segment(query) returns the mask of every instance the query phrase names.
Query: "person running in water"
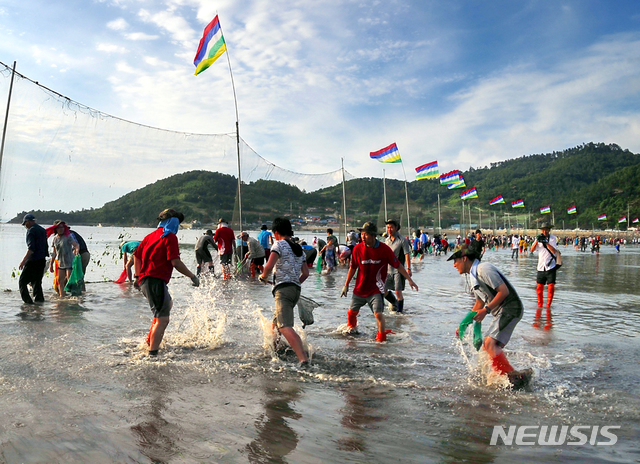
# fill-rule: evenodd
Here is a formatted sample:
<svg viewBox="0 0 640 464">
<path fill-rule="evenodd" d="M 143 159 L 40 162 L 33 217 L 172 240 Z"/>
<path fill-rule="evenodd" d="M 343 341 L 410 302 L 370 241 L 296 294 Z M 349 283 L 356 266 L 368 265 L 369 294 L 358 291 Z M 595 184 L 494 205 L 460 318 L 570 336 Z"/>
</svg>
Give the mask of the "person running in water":
<svg viewBox="0 0 640 464">
<path fill-rule="evenodd" d="M 453 260 L 454 267 L 461 274 L 470 274 L 473 282 L 471 292 L 476 299 L 472 310 L 476 312 L 475 321 L 480 322 L 490 313 L 493 317 L 483 343 L 483 348 L 491 359 L 493 371 L 501 375 L 507 375 L 510 382 L 514 388 L 522 388 L 528 383 L 533 373 L 531 369 L 517 371 L 512 367 L 503 351 L 504 346 L 509 342 L 515 327 L 522 317 L 523 313 L 523 305 L 514 288 L 499 270 L 493 264 L 480 262 L 482 250 L 475 241 L 468 245 L 457 245 L 448 261 Z M 458 336 L 458 328 L 455 335 Z"/>
<path fill-rule="evenodd" d="M 231 270 L 230 268 L 232 261 L 235 245 L 235 235 L 233 230 L 228 225 L 225 219 L 220 218 L 218 222 L 218 227 L 214 235 L 214 239 L 217 244 L 220 261 L 223 271 L 223 279 L 227 280 L 231 278 Z"/>
<path fill-rule="evenodd" d="M 275 312 L 273 322 L 273 330 L 283 335 L 297 356 L 301 365 L 307 365 L 309 360 L 299 335 L 294 328 L 294 309 L 300 297 L 301 285 L 307 278 L 309 273 L 302 248 L 291 240 L 293 233 L 290 221 L 285 218 L 278 217 L 273 220 L 272 231 L 276 240 L 271 249 L 270 257 L 258 279 L 265 284 L 271 272 L 275 269 L 275 279 L 273 291 L 275 302 Z"/>
<path fill-rule="evenodd" d="M 357 318 L 361 307 L 367 304 L 374 314 L 377 322 L 378 329 L 376 341 L 385 342 L 387 334 L 391 332 L 385 329 L 385 319 L 383 313 L 384 307 L 383 296 L 387 274 L 387 265 L 395 268 L 406 278 L 412 288 L 418 292 L 418 287 L 407 272 L 389 246 L 379 241 L 376 237 L 378 233 L 376 224 L 367 221 L 360 230 L 362 234 L 363 241 L 355 246 L 351 257 L 350 266 L 346 280 L 340 296 L 346 297 L 349 290 L 349 285 L 357 271 L 356 281 L 348 313 L 348 322 L 347 329 L 349 333 L 355 332 L 357 325 Z"/>
<path fill-rule="evenodd" d="M 208 270 L 212 272 L 214 271 L 213 259 L 208 247 L 212 246 L 213 249 L 217 250 L 218 248 L 213 238 L 213 234 L 212 230 L 207 230 L 204 235 L 199 238 L 195 246 L 195 252 L 197 264 L 197 276 L 201 274 L 203 266 L 208 264 Z"/>
</svg>

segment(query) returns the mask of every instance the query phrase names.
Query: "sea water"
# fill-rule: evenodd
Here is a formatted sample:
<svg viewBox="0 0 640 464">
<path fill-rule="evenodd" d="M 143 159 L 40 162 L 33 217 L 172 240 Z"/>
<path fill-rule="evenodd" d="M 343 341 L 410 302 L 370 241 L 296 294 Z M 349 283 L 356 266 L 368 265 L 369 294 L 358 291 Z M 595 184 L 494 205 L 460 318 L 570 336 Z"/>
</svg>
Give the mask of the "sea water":
<svg viewBox="0 0 640 464">
<path fill-rule="evenodd" d="M 298 369 L 295 356 L 274 354 L 270 329 L 273 307 L 271 288 L 245 277 L 227 281 L 209 276 L 198 289 L 176 271 L 169 287 L 175 303 L 159 358 L 149 359 L 143 342 L 152 318 L 145 298 L 129 284 L 113 284 L 123 268 L 117 247 L 122 239 L 142 239 L 151 229 L 77 227 L 92 252 L 86 295 L 62 300 L 52 295 L 50 274 L 44 280 L 46 303 L 37 306 L 23 305 L 18 292 L 18 265 L 26 250 L 23 226 L 1 225 L 0 253 L 0 462 L 40 463 L 107 462 L 220 463 L 433 462 L 637 462 L 640 458 L 640 356 L 638 332 L 640 325 L 640 248 L 625 246 L 618 255 L 613 247 L 603 247 L 599 255 L 561 247 L 565 263 L 559 272 L 551 318 L 535 321 L 535 279 L 537 256 L 511 260 L 511 250 L 487 251 L 484 260 L 496 264 L 518 290 L 526 311 L 505 351 L 516 369 L 531 367 L 536 374 L 528 391 L 511 391 L 503 380 L 486 374 L 486 358 L 471 347 L 470 339 L 460 343 L 453 334 L 474 301 L 464 290 L 468 283 L 443 256 L 428 256 L 412 266 L 419 293 L 406 288 L 405 315 L 387 313 L 387 327 L 395 332 L 384 344 L 375 343 L 376 321 L 368 309 L 361 310 L 358 336 L 346 336 L 337 329 L 345 323 L 349 300 L 338 297 L 346 277 L 345 267 L 325 276 L 312 271 L 301 293 L 323 305 L 314 310 L 315 323 L 300 332 L 312 356 L 311 368 Z M 564 426 L 616 426 L 617 443 L 611 446 L 561 444 L 556 446 L 490 444 L 494 426 Z M 181 257 L 195 271 L 194 242 L 203 231 L 180 231 Z"/>
</svg>

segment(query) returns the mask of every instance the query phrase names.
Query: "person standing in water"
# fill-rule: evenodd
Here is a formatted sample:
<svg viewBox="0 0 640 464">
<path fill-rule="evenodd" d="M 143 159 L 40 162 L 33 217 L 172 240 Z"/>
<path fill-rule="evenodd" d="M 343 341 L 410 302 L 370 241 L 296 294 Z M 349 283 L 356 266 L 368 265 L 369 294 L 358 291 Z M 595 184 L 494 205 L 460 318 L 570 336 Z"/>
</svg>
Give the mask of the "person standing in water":
<svg viewBox="0 0 640 464">
<path fill-rule="evenodd" d="M 178 240 L 176 234 L 179 229 L 179 225 L 184 219 L 184 215 L 172 209 L 168 209 L 161 212 L 158 217 L 159 223 L 157 229 L 145 237 L 135 251 L 134 256 L 135 279 L 134 286 L 139 287 L 147 299 L 154 318 L 146 341 L 149 346 L 149 356 L 157 356 L 165 331 L 170 321 L 170 313 L 172 306 L 172 299 L 167 287 L 174 268 L 191 279 L 194 286 L 199 286 L 199 279 L 186 266 L 180 259 Z"/>
<path fill-rule="evenodd" d="M 134 264 L 134 257 L 133 255 L 135 251 L 140 244 L 140 241 L 128 241 L 122 243 L 120 247 L 121 254 L 123 255 L 124 263 L 124 269 L 128 278 L 129 282 L 133 282 L 132 274 L 131 270 Z"/>
<path fill-rule="evenodd" d="M 50 264 L 50 272 L 54 273 L 54 265 L 56 258 L 58 261 L 58 274 L 57 291 L 60 297 L 66 297 L 65 287 L 73 269 L 73 265 L 74 255 L 79 254 L 79 244 L 72 236 L 68 227 L 63 221 L 46 229 L 48 236 L 55 233 L 52 244 L 52 256 Z"/>
<path fill-rule="evenodd" d="M 411 247 L 408 242 L 399 232 L 401 227 L 398 221 L 392 219 L 386 221 L 386 227 L 387 237 L 385 240 L 385 244 L 390 247 L 393 252 L 400 263 L 405 263 L 406 272 L 411 276 Z M 405 288 L 405 278 L 399 273 L 398 268 L 388 265 L 387 276 L 385 287 L 386 290 L 385 297 L 389 302 L 392 309 L 399 313 L 404 312 L 404 299 L 403 292 Z M 395 299 L 392 292 L 395 291 Z"/>
<path fill-rule="evenodd" d="M 243 231 L 241 234 L 242 240 L 246 242 L 248 246 L 248 250 L 243 259 L 251 259 L 250 270 L 252 279 L 254 278 L 258 272 L 262 273 L 264 269 L 265 257 L 265 250 L 258 240 L 249 236 L 248 232 Z"/>
<path fill-rule="evenodd" d="M 385 284 L 387 276 L 387 265 L 399 270 L 399 273 L 406 278 L 412 288 L 418 292 L 418 287 L 399 261 L 389 246 L 381 242 L 376 238 L 378 233 L 376 224 L 367 221 L 360 230 L 363 241 L 355 246 L 351 257 L 350 266 L 346 280 L 340 296 L 347 297 L 350 283 L 357 271 L 356 281 L 349 309 L 347 313 L 348 317 L 347 332 L 355 332 L 357 325 L 357 318 L 361 307 L 367 304 L 373 312 L 377 322 L 378 330 L 375 341 L 382 342 L 386 341 L 387 334 L 391 332 L 386 329 L 385 324 L 383 295 L 385 291 Z"/>
<path fill-rule="evenodd" d="M 21 272 L 19 280 L 19 288 L 22 300 L 28 304 L 38 303 L 44 302 L 44 298 L 42 286 L 42 281 L 46 265 L 46 259 L 49 255 L 48 251 L 47 236 L 45 229 L 36 223 L 36 219 L 33 214 L 26 214 L 23 219 L 22 225 L 27 229 L 26 238 L 26 242 L 28 249 L 18 268 Z M 30 296 L 28 286 L 31 283 L 33 290 L 33 300 Z"/>
<path fill-rule="evenodd" d="M 218 222 L 218 227 L 214 235 L 214 239 L 217 244 L 220 261 L 223 271 L 223 278 L 226 280 L 231 278 L 231 272 L 230 268 L 232 261 L 235 245 L 235 235 L 233 230 L 228 225 L 225 219 L 220 218 Z"/>
<path fill-rule="evenodd" d="M 550 234 L 552 225 L 546 221 L 541 224 L 541 232 L 531 246 L 531 253 L 538 251 L 538 256 L 537 275 L 536 279 L 537 309 L 536 317 L 540 318 L 544 300 L 544 286 L 547 285 L 547 312 L 550 312 L 552 302 L 554 297 L 555 289 L 557 266 L 557 240 L 556 236 Z"/>
<path fill-rule="evenodd" d="M 273 293 L 275 304 L 275 312 L 273 322 L 273 329 L 283 335 L 297 356 L 299 361 L 303 366 L 308 364 L 309 359 L 298 334 L 294 328 L 294 308 L 300 297 L 301 285 L 307 278 L 309 274 L 308 268 L 302 248 L 291 240 L 293 233 L 290 221 L 285 218 L 278 217 L 273 220 L 272 231 L 276 240 L 271 249 L 271 253 L 262 273 L 259 277 L 261 282 L 266 283 L 271 272 L 275 269 L 275 279 Z"/>
<path fill-rule="evenodd" d="M 515 388 L 520 388 L 526 385 L 530 380 L 532 373 L 531 369 L 517 371 L 512 367 L 503 351 L 504 346 L 509 342 L 515 327 L 521 319 L 523 314 L 523 305 L 514 288 L 499 270 L 493 264 L 480 262 L 482 250 L 476 240 L 469 245 L 464 244 L 456 246 L 452 255 L 447 261 L 453 260 L 454 267 L 461 274 L 470 274 L 472 278 L 471 293 L 476 298 L 472 311 L 476 312 L 474 320 L 480 323 L 490 313 L 493 318 L 483 342 L 483 348 L 491 358 L 492 368 L 495 372 L 501 375 L 507 375 L 510 382 Z"/>
</svg>

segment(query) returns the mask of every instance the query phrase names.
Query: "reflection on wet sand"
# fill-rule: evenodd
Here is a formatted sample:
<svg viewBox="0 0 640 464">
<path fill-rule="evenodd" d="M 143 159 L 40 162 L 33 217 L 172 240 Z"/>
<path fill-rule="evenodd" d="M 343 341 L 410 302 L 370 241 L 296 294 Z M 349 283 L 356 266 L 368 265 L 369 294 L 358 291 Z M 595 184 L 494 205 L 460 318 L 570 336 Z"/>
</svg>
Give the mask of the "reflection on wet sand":
<svg viewBox="0 0 640 464">
<path fill-rule="evenodd" d="M 146 393 L 149 397 L 148 404 L 144 406 L 143 420 L 136 425 L 131 427 L 138 444 L 140 453 L 155 463 L 162 463 L 169 462 L 170 458 L 179 452 L 175 438 L 179 428 L 164 419 L 163 414 L 169 401 L 168 393 L 170 388 L 159 374 L 147 373 L 146 384 L 148 388 Z"/>
<path fill-rule="evenodd" d="M 276 384 L 269 382 L 265 387 L 265 392 L 268 398 L 264 406 L 265 412 L 256 421 L 257 436 L 246 448 L 248 455 L 249 463 L 286 463 L 285 457 L 297 448 L 299 440 L 298 434 L 289 426 L 289 420 L 299 420 L 303 417 L 291 406 L 301 396 L 301 391 L 296 384 Z"/>
<path fill-rule="evenodd" d="M 339 450 L 365 452 L 367 447 L 365 442 L 372 437 L 368 436 L 369 431 L 377 428 L 376 423 L 384 419 L 384 416 L 379 412 L 382 410 L 378 402 L 387 400 L 393 393 L 387 388 L 364 387 L 361 385 L 355 385 L 342 391 L 345 404 L 339 411 L 342 415 L 341 424 L 347 432 L 345 436 L 337 440 Z"/>
</svg>

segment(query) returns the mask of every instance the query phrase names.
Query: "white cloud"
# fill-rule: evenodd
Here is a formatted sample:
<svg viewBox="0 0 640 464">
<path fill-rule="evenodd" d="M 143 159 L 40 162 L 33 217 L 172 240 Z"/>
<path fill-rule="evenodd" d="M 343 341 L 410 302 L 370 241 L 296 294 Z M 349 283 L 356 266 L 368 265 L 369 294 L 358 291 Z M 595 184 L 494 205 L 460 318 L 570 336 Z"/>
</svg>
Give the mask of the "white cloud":
<svg viewBox="0 0 640 464">
<path fill-rule="evenodd" d="M 126 53 L 126 48 L 113 44 L 102 43 L 98 43 L 96 46 L 96 50 L 101 51 L 108 53 Z"/>
<path fill-rule="evenodd" d="M 134 33 L 129 33 L 125 34 L 125 38 L 129 40 L 136 41 L 144 41 L 155 40 L 159 39 L 160 36 L 156 35 L 153 35 L 140 32 L 136 32 Z"/>
<path fill-rule="evenodd" d="M 108 22 L 107 25 L 108 28 L 114 30 L 124 30 L 129 26 L 127 22 L 124 18 L 118 18 L 118 19 Z"/>
</svg>

